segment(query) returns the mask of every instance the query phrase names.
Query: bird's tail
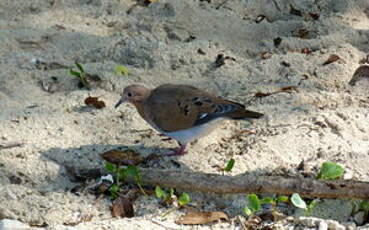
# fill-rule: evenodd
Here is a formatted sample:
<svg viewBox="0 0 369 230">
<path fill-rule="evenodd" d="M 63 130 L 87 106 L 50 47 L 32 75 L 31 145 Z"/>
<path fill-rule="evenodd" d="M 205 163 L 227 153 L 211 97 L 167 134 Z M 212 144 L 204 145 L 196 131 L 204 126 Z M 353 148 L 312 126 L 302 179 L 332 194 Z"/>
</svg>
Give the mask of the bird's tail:
<svg viewBox="0 0 369 230">
<path fill-rule="evenodd" d="M 228 117 L 232 119 L 258 119 L 264 116 L 264 114 L 262 113 L 257 112 L 249 110 L 243 109 L 244 108 L 237 110 L 229 114 Z"/>
</svg>

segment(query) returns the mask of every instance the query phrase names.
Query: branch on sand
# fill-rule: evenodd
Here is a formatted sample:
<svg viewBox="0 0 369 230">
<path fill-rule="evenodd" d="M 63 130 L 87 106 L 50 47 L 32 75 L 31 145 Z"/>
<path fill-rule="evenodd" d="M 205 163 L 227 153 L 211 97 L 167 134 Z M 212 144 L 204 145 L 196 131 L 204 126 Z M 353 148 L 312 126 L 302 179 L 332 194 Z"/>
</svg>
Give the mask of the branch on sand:
<svg viewBox="0 0 369 230">
<path fill-rule="evenodd" d="M 148 185 L 158 185 L 162 187 L 173 188 L 189 191 L 209 193 L 225 194 L 248 193 L 259 193 L 257 194 L 269 193 L 289 195 L 295 193 L 299 193 L 302 197 L 327 198 L 354 198 L 369 199 L 369 182 L 341 180 L 320 180 L 309 178 L 303 178 L 276 176 L 259 176 L 248 174 L 241 174 L 234 176 L 201 173 L 190 171 L 156 170 L 154 169 L 143 168 L 141 170 L 142 183 Z"/>
</svg>

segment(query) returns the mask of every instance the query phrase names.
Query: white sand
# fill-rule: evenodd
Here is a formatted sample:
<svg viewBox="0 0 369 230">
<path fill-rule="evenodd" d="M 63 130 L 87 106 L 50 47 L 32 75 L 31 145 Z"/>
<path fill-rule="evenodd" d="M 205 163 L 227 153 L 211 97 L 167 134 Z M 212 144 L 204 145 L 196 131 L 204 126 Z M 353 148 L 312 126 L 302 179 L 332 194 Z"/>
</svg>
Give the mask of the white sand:
<svg viewBox="0 0 369 230">
<path fill-rule="evenodd" d="M 326 160 L 338 162 L 351 172 L 355 180 L 369 180 L 369 109 L 368 84 L 363 81 L 353 88 L 347 84 L 359 63 L 369 51 L 369 2 L 365 0 L 290 1 L 282 0 L 229 0 L 219 9 L 215 9 L 222 1 L 197 1 L 161 0 L 147 7 L 135 7 L 129 15 L 125 12 L 136 2 L 125 0 L 105 0 L 23 1 L 1 0 L 0 8 L 0 142 L 20 141 L 26 143 L 21 147 L 0 150 L 0 218 L 17 219 L 36 226 L 49 225 L 48 229 L 69 229 L 61 224 L 72 222 L 88 212 L 93 215 L 93 221 L 79 224 L 76 229 L 163 229 L 163 227 L 149 220 L 166 211 L 159 206 L 154 198 L 140 198 L 134 203 L 138 216 L 132 219 L 110 219 L 110 200 L 104 199 L 94 205 L 95 197 L 86 193 L 79 196 L 68 192 L 74 185 L 66 168 L 87 169 L 102 168 L 102 161 L 97 154 L 119 146 L 135 146 L 145 155 L 174 147 L 176 143 L 163 143 L 142 120 L 132 106 L 124 105 L 118 110 L 112 109 L 123 87 L 132 83 L 141 83 L 151 87 L 170 82 L 191 84 L 237 101 L 249 104 L 249 108 L 267 114 L 267 118 L 250 125 L 246 122 L 226 122 L 211 135 L 190 146 L 188 155 L 178 158 L 182 169 L 204 172 L 217 172 L 213 165 L 222 165 L 231 157 L 237 159 L 233 174 L 248 172 L 258 174 L 283 171 L 294 173 L 298 164 L 304 159 L 317 168 Z M 67 69 L 40 70 L 30 61 L 36 58 L 48 62 L 57 62 L 71 67 L 76 59 L 82 63 L 87 72 L 99 75 L 104 81 L 90 91 L 78 89 L 75 80 L 68 74 Z M 192 194 L 193 200 L 214 211 L 219 204 L 226 204 L 230 214 L 241 213 L 244 196 L 217 196 L 210 199 L 208 195 Z M 351 221 L 349 201 L 323 201 L 334 202 L 315 215 L 324 218 L 330 218 L 345 222 Z M 282 93 L 250 101 L 255 92 L 272 92 L 285 86 L 298 85 L 304 74 L 310 77 L 298 86 L 299 93 Z M 108 106 L 102 110 L 83 109 L 85 97 L 98 95 Z M 41 89 L 40 81 L 49 81 L 53 75 L 60 81 L 59 91 L 52 94 Z M 212 67 L 216 57 L 220 53 L 235 58 L 219 68 Z M 243 136 L 237 139 L 228 140 L 237 130 L 255 128 L 256 134 Z M 113 69 L 118 65 L 125 65 L 129 70 L 130 76 L 116 76 Z M 211 226 L 203 226 L 198 229 L 223 228 L 235 228 L 235 223 L 224 223 Z M 184 211 L 172 213 L 165 223 L 169 227 L 180 228 L 172 222 Z M 329 65 L 322 65 L 331 54 L 337 54 L 342 59 Z M 301 28 L 310 31 L 306 40 L 295 36 Z M 303 16 L 290 15 L 290 4 L 302 12 Z M 167 158 L 159 163 L 166 168 L 175 167 Z M 273 54 L 270 59 L 261 59 L 261 53 L 267 51 Z M 277 36 L 283 40 L 277 49 L 272 42 Z M 10 178 L 15 176 L 21 179 L 21 184 L 12 184 Z M 315 51 L 308 55 L 300 53 L 304 47 Z M 266 19 L 259 23 L 254 22 L 258 15 L 265 15 Z M 319 13 L 319 20 L 313 20 L 308 13 Z M 191 36 L 196 37 L 192 42 L 185 41 Z M 289 63 L 289 67 L 281 65 L 282 61 Z M 199 54 L 198 49 L 204 51 L 205 55 Z"/>
</svg>

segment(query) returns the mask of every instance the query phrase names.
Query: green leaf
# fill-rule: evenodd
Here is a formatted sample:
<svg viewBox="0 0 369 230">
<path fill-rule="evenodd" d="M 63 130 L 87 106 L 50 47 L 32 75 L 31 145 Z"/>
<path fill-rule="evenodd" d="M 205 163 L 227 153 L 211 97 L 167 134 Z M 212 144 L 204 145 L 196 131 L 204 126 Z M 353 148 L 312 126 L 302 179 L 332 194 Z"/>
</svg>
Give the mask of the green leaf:
<svg viewBox="0 0 369 230">
<path fill-rule="evenodd" d="M 114 164 L 109 162 L 105 162 L 105 166 L 104 166 L 107 171 L 111 173 L 115 173 L 117 169 L 117 166 Z"/>
<path fill-rule="evenodd" d="M 155 188 L 155 194 L 157 198 L 161 199 L 166 200 L 167 195 L 165 191 L 160 188 L 161 187 L 157 186 Z"/>
<path fill-rule="evenodd" d="M 292 193 L 291 200 L 292 204 L 296 207 L 303 209 L 307 209 L 307 207 L 305 201 L 302 199 L 298 193 L 294 193 L 293 195 Z"/>
<path fill-rule="evenodd" d="M 113 199 L 117 198 L 119 194 L 119 189 L 118 185 L 114 184 L 109 188 L 109 189 L 112 200 Z"/>
<path fill-rule="evenodd" d="M 253 214 L 253 211 L 249 208 L 246 206 L 243 210 L 246 215 L 249 216 Z"/>
<path fill-rule="evenodd" d="M 77 67 L 81 72 L 82 73 L 84 73 L 85 72 L 82 66 L 82 65 L 77 62 L 75 62 L 75 64 Z"/>
<path fill-rule="evenodd" d="M 315 199 L 313 200 L 308 204 L 307 209 L 311 211 L 313 209 L 317 206 L 318 202 L 318 199 Z"/>
<path fill-rule="evenodd" d="M 174 190 L 175 189 L 171 188 L 169 190 L 169 197 L 172 197 L 174 194 Z"/>
<path fill-rule="evenodd" d="M 235 162 L 236 161 L 232 158 L 233 159 L 230 159 L 227 163 L 226 167 L 224 169 L 225 172 L 230 172 L 234 166 Z"/>
<path fill-rule="evenodd" d="M 255 194 L 251 194 L 249 195 L 248 196 L 248 206 L 253 212 L 261 210 L 261 204 L 259 199 L 257 195 Z"/>
<path fill-rule="evenodd" d="M 116 66 L 116 67 L 114 72 L 118 75 L 127 75 L 129 74 L 128 70 L 125 66 L 120 65 Z"/>
<path fill-rule="evenodd" d="M 118 193 L 119 189 L 119 187 L 115 184 L 113 184 L 109 189 L 110 192 L 114 193 Z"/>
<path fill-rule="evenodd" d="M 324 179 L 331 180 L 341 178 L 344 172 L 344 168 L 338 164 L 331 162 L 324 162 L 317 176 L 317 179 Z"/>
<path fill-rule="evenodd" d="M 362 201 L 360 204 L 360 209 L 367 212 L 369 211 L 369 202 L 367 201 Z"/>
<path fill-rule="evenodd" d="M 180 206 L 183 206 L 189 203 L 190 203 L 191 200 L 189 195 L 186 193 L 182 193 L 178 199 L 178 202 Z"/>
<path fill-rule="evenodd" d="M 125 180 L 127 177 L 126 169 L 124 168 L 120 168 L 118 171 L 117 175 L 120 181 L 121 180 Z"/>
<path fill-rule="evenodd" d="M 126 172 L 126 176 L 129 177 L 134 178 L 138 184 L 141 180 L 141 176 L 139 170 L 136 166 L 132 165 L 128 165 L 126 169 L 125 168 Z"/>
<path fill-rule="evenodd" d="M 69 71 L 70 74 L 79 78 L 81 78 L 81 73 L 73 70 L 71 68 Z"/>
<path fill-rule="evenodd" d="M 272 204 L 276 201 L 272 198 L 270 197 L 265 197 L 259 201 L 261 202 L 259 203 L 264 204 Z"/>
<path fill-rule="evenodd" d="M 284 195 L 280 196 L 277 198 L 277 202 L 288 202 L 289 199 L 288 196 L 282 196 Z"/>
</svg>

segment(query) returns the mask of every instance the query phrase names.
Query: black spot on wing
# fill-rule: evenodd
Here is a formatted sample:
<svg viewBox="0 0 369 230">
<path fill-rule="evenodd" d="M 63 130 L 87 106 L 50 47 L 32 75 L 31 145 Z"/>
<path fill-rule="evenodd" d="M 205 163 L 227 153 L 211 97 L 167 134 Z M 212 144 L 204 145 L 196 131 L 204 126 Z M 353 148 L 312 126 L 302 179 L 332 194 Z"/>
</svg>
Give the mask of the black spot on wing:
<svg viewBox="0 0 369 230">
<path fill-rule="evenodd" d="M 187 115 L 189 114 L 190 110 L 188 105 L 187 104 L 184 108 L 184 115 L 188 116 Z"/>
</svg>

